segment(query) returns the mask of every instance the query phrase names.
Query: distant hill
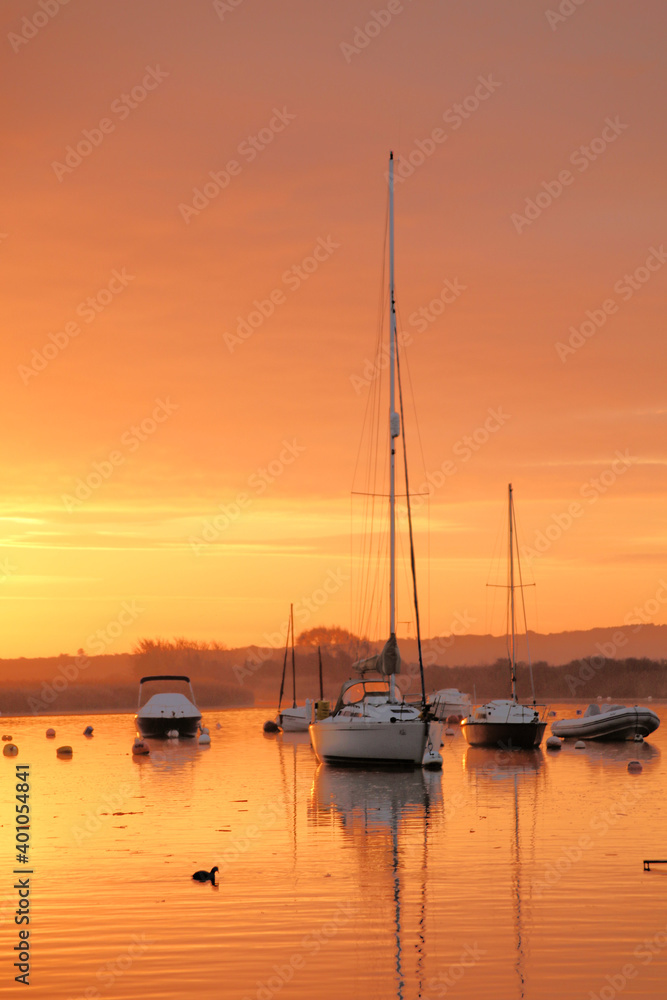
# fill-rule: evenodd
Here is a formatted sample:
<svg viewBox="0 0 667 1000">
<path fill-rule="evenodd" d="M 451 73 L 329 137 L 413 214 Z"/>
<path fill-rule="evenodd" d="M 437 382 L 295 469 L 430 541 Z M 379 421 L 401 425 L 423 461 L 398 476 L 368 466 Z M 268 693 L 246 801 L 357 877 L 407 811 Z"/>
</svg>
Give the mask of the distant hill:
<svg viewBox="0 0 667 1000">
<path fill-rule="evenodd" d="M 278 703 L 284 651 L 253 646 L 239 649 L 208 649 L 195 645 L 144 653 L 95 656 L 61 654 L 52 658 L 0 660 L 0 711 L 5 715 L 57 714 L 78 711 L 135 711 L 140 676 L 158 673 L 187 674 L 191 678 L 200 709 Z M 546 634 L 529 633 L 530 658 L 533 665 L 537 699 L 571 697 L 586 702 L 600 696 L 621 699 L 667 697 L 667 627 L 647 624 Z M 427 692 L 440 687 L 456 687 L 476 694 L 479 699 L 507 696 L 509 687 L 505 638 L 488 635 L 452 635 L 423 640 Z M 357 650 L 345 643 L 322 646 L 324 689 L 326 699 L 334 701 L 343 680 L 350 676 Z M 319 676 L 317 647 L 301 645 L 296 648 L 297 700 L 319 696 Z M 416 640 L 399 639 L 408 695 L 418 694 Z M 527 667 L 518 668 L 519 693 L 522 698 L 531 696 Z M 292 702 L 291 671 L 288 666 L 283 703 Z M 519 659 L 525 663 L 528 658 L 524 640 L 519 644 Z"/>
</svg>

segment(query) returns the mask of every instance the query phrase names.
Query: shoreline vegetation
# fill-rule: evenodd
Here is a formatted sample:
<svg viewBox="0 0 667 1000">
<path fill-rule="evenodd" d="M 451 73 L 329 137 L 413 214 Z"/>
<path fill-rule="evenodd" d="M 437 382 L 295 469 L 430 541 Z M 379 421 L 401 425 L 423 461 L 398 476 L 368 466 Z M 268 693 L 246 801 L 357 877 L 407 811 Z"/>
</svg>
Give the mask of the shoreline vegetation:
<svg viewBox="0 0 667 1000">
<path fill-rule="evenodd" d="M 231 650 L 218 643 L 204 643 L 181 638 L 176 640 L 142 639 L 131 653 L 87 656 L 84 650 L 47 658 L 0 659 L 0 712 L 5 716 L 75 714 L 87 712 L 123 713 L 136 711 L 139 679 L 148 674 L 187 674 L 191 678 L 198 705 L 203 710 L 277 705 L 283 666 L 284 648 L 250 646 Z M 598 629 L 577 633 L 559 633 L 552 636 L 530 635 L 535 698 L 538 703 L 569 700 L 586 705 L 600 697 L 628 703 L 667 699 L 667 658 L 647 654 L 647 647 L 660 651 L 667 640 L 667 626 L 643 625 L 643 643 L 632 642 L 631 630 Z M 426 693 L 449 686 L 472 694 L 477 702 L 508 696 L 509 676 L 503 636 L 445 636 L 423 641 Z M 325 699 L 333 702 L 359 653 L 359 640 L 339 628 L 320 628 L 298 636 L 296 651 L 297 702 L 319 696 L 318 644 L 322 654 Z M 415 639 L 399 640 L 404 666 L 399 683 L 408 700 L 420 693 Z M 528 665 L 524 659 L 517 664 L 518 700 L 529 701 L 533 698 Z M 581 648 L 582 654 L 552 664 L 542 655 L 545 648 L 554 649 L 554 659 L 561 650 Z M 292 702 L 291 679 L 287 678 L 282 702 Z"/>
</svg>

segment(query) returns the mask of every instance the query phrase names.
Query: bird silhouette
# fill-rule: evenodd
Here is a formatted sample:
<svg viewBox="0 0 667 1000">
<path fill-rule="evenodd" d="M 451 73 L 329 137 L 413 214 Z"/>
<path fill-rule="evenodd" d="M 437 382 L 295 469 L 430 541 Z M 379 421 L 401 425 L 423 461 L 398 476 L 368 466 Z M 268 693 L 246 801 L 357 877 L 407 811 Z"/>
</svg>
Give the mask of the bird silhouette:
<svg viewBox="0 0 667 1000">
<path fill-rule="evenodd" d="M 210 871 L 202 870 L 195 872 L 192 877 L 195 881 L 204 882 L 211 881 L 214 886 L 216 885 L 215 878 L 215 873 L 219 870 L 217 866 L 214 866 Z"/>
</svg>

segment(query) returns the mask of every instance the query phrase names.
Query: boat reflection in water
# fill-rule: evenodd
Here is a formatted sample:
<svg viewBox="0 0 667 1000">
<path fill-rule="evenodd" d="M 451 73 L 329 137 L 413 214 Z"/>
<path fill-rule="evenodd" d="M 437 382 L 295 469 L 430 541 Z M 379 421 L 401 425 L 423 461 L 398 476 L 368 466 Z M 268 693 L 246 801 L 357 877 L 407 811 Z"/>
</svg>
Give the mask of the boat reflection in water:
<svg viewBox="0 0 667 1000">
<path fill-rule="evenodd" d="M 423 770 L 370 771 L 342 769 L 320 764 L 314 777 L 308 821 L 318 827 L 333 823 L 340 827 L 354 849 L 358 867 L 353 895 L 370 908 L 367 926 L 379 945 L 374 951 L 375 972 L 366 970 L 378 983 L 387 979 L 387 927 L 393 926 L 391 949 L 397 998 L 404 998 L 407 983 L 412 988 L 418 983 L 417 996 L 425 995 L 426 961 L 427 875 L 430 834 L 435 816 L 443 811 L 441 774 Z"/>
<path fill-rule="evenodd" d="M 512 910 L 506 924 L 513 923 L 516 951 L 514 967 L 517 979 L 518 997 L 526 997 L 526 927 L 531 927 L 529 884 L 524 886 L 523 872 L 535 869 L 537 806 L 538 790 L 547 780 L 543 752 L 538 748 L 522 750 L 505 750 L 467 746 L 463 761 L 480 814 L 500 808 L 513 818 L 513 828 L 506 831 L 509 853 L 506 870 L 510 883 L 498 877 L 494 904 L 502 921 L 502 910 Z M 508 886 L 506 896 L 502 898 L 504 886 Z"/>
</svg>

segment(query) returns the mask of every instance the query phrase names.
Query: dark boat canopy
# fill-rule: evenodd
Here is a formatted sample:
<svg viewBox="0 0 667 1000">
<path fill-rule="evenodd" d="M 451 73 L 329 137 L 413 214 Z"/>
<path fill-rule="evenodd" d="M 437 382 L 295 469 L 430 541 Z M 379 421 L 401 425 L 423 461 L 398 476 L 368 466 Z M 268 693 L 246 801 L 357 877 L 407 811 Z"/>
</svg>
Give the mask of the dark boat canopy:
<svg viewBox="0 0 667 1000">
<path fill-rule="evenodd" d="M 184 675 L 152 675 L 141 678 L 140 684 L 150 681 L 182 681 L 190 683 L 189 677 Z"/>
</svg>

